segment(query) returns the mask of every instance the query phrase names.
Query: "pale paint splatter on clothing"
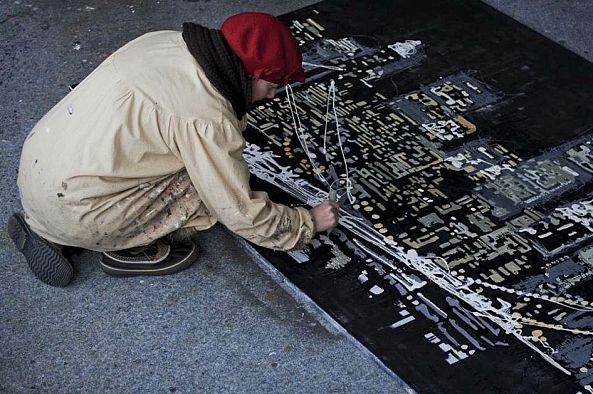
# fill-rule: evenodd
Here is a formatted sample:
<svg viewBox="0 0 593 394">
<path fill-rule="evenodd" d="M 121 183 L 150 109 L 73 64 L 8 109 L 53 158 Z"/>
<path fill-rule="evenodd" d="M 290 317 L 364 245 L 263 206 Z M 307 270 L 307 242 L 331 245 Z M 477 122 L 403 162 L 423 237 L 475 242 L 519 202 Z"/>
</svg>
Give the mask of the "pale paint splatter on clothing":
<svg viewBox="0 0 593 394">
<path fill-rule="evenodd" d="M 110 210 L 122 210 L 121 215 L 129 219 L 124 221 L 124 225 L 114 232 L 110 233 L 105 233 L 96 241 L 96 247 L 123 248 L 146 244 L 163 237 L 183 227 L 196 215 L 204 211 L 203 205 L 186 171 L 183 170 L 158 183 L 144 183 L 138 186 L 138 191 L 127 197 L 123 201 L 112 206 Z M 109 216 L 114 214 L 110 211 Z"/>
</svg>

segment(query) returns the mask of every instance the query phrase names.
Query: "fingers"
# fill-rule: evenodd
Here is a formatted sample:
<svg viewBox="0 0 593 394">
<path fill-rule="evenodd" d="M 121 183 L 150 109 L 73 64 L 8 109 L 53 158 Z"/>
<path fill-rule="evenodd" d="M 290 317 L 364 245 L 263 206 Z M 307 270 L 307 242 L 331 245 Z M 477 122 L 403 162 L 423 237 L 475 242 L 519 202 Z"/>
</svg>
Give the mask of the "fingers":
<svg viewBox="0 0 593 394">
<path fill-rule="evenodd" d="M 340 206 L 338 202 L 331 200 L 327 200 L 322 202 L 317 206 L 325 206 L 329 205 L 329 206 L 338 210 Z"/>
<path fill-rule="evenodd" d="M 329 224 L 332 228 L 338 225 L 338 221 L 340 205 L 335 201 L 328 200 L 323 202 L 329 207 L 329 212 L 331 216 L 329 219 Z"/>
<path fill-rule="evenodd" d="M 335 216 L 337 221 L 337 217 L 339 216 L 339 208 L 333 207 L 332 206 L 331 211 Z"/>
<path fill-rule="evenodd" d="M 322 231 L 330 229 L 335 227 L 338 223 L 339 209 L 339 205 L 336 201 L 324 201 L 312 209 L 310 211 L 315 224 L 316 231 Z"/>
<path fill-rule="evenodd" d="M 323 207 L 324 210 L 328 210 L 333 214 L 337 216 L 339 213 L 340 207 L 338 203 L 334 201 L 329 200 L 325 200 L 327 201 L 324 201 L 317 206 L 322 207 Z"/>
<path fill-rule="evenodd" d="M 328 200 L 329 201 L 325 201 L 328 203 L 337 210 L 339 210 L 339 205 L 336 201 Z"/>
<path fill-rule="evenodd" d="M 330 210 L 336 214 L 337 215 L 339 211 L 340 207 L 340 205 L 335 201 L 328 200 L 321 203 L 324 204 L 329 205 Z"/>
</svg>

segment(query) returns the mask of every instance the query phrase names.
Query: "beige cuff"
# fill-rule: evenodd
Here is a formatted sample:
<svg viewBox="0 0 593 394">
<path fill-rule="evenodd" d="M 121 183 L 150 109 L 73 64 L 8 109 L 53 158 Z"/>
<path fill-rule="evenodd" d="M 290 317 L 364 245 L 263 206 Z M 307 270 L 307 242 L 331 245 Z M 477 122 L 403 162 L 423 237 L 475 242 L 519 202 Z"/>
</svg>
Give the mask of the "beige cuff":
<svg viewBox="0 0 593 394">
<path fill-rule="evenodd" d="M 299 238 L 293 247 L 288 251 L 303 249 L 312 239 L 315 235 L 315 226 L 311 215 L 307 209 L 302 207 L 296 207 L 295 209 L 297 210 L 300 218 L 301 226 L 299 230 Z"/>
</svg>

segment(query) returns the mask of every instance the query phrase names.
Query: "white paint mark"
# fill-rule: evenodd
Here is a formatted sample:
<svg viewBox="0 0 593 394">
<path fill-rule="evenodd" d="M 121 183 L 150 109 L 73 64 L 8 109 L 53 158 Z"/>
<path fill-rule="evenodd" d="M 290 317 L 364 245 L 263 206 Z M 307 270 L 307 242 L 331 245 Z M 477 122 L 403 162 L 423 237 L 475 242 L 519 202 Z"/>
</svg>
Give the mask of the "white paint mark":
<svg viewBox="0 0 593 394">
<path fill-rule="evenodd" d="M 303 61 L 302 64 L 306 66 L 321 68 L 338 71 L 345 71 L 345 69 L 340 67 L 334 66 L 330 66 L 319 64 L 312 63 Z"/>
<path fill-rule="evenodd" d="M 324 31 L 325 30 L 323 26 L 319 25 L 317 22 L 310 18 L 307 18 L 307 21 L 315 27 L 320 31 Z"/>
<path fill-rule="evenodd" d="M 288 254 L 298 263 L 304 263 L 308 261 L 309 261 L 310 257 L 304 250 L 298 250 L 296 251 L 289 251 Z"/>
<path fill-rule="evenodd" d="M 384 291 L 384 289 L 376 285 L 375 285 L 369 290 L 372 294 L 377 295 L 382 294 Z"/>
<path fill-rule="evenodd" d="M 367 281 L 368 281 L 367 271 L 365 270 L 358 276 L 358 280 L 359 280 L 361 284 L 366 282 Z"/>
<path fill-rule="evenodd" d="M 586 227 L 589 231 L 593 232 L 593 199 L 588 201 L 583 201 L 575 203 L 567 207 L 556 208 L 556 211 L 558 211 L 564 216 L 569 219 Z"/>
<path fill-rule="evenodd" d="M 537 230 L 534 229 L 530 227 L 526 227 L 519 230 L 517 231 L 519 232 L 523 232 L 527 233 L 531 235 L 533 235 L 537 234 Z"/>
<path fill-rule="evenodd" d="M 449 353 L 448 352 L 448 356 L 446 360 L 448 364 L 452 365 L 458 361 L 459 361 L 453 354 Z"/>
<path fill-rule="evenodd" d="M 393 328 L 395 328 L 394 329 L 402 326 L 416 319 L 412 316 L 409 316 L 405 318 L 395 322 L 388 327 Z"/>
<path fill-rule="evenodd" d="M 404 42 L 397 42 L 393 44 L 388 46 L 389 48 L 393 50 L 400 55 L 404 59 L 409 57 L 417 53 L 417 47 L 421 45 L 421 41 L 415 40 L 407 40 Z"/>
<path fill-rule="evenodd" d="M 510 165 L 505 163 L 502 166 L 493 164 L 485 160 L 481 159 L 471 160 L 463 155 L 462 153 L 458 153 L 457 155 L 444 158 L 444 161 L 448 162 L 456 168 L 461 169 L 467 164 L 474 166 L 481 164 L 487 164 L 488 167 L 478 171 L 490 179 L 493 180 L 502 173 L 503 170 L 514 171 L 514 170 Z"/>
</svg>

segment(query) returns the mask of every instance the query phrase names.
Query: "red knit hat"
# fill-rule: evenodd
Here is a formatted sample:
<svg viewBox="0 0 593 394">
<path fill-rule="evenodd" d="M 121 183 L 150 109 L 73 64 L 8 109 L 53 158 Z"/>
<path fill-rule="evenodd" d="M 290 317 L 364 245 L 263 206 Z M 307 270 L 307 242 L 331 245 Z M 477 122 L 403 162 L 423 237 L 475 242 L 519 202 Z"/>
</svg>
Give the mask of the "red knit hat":
<svg viewBox="0 0 593 394">
<path fill-rule="evenodd" d="M 256 12 L 246 12 L 229 17 L 223 24 L 221 28 L 222 33 L 232 50 L 240 59 L 247 73 L 255 79 L 261 79 L 282 85 L 294 81 L 305 82 L 305 75 L 302 65 L 302 55 L 298 44 L 288 28 L 274 16 L 269 14 Z"/>
</svg>

